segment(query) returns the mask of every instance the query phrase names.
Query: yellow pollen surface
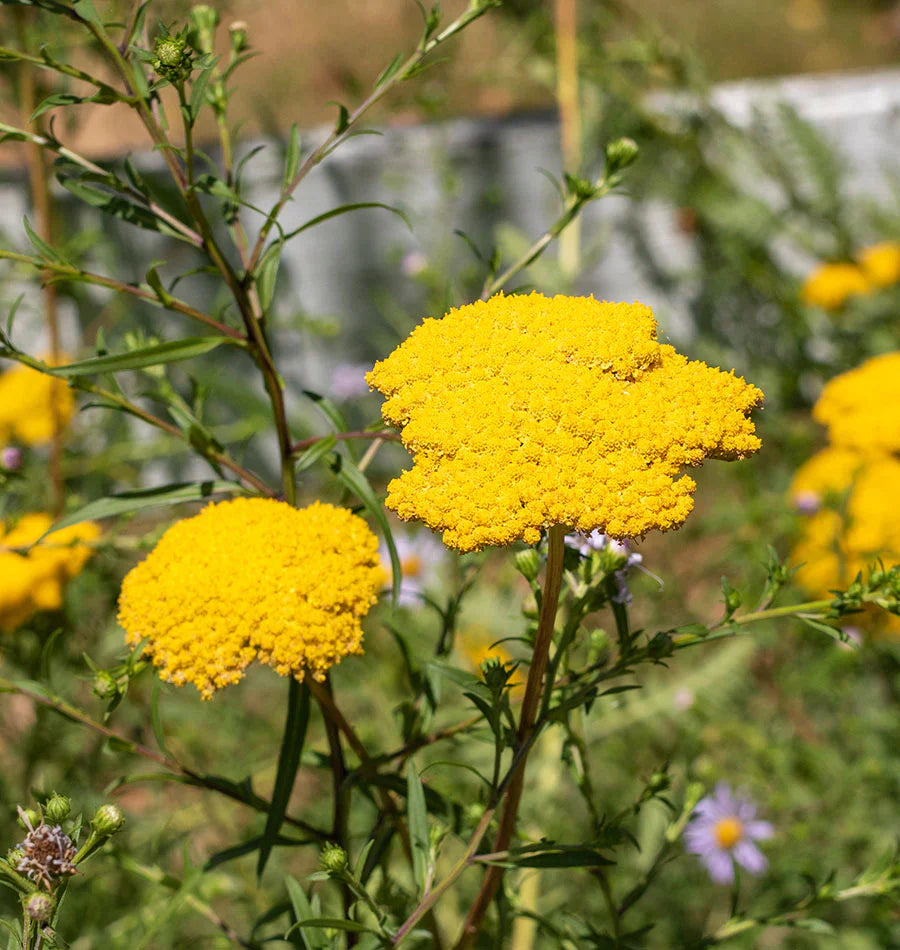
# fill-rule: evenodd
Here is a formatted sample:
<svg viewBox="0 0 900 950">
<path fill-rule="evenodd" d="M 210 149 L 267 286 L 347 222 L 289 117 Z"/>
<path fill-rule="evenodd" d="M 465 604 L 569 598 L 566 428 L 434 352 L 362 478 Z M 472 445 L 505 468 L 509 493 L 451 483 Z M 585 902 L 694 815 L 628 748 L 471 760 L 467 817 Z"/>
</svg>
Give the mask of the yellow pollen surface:
<svg viewBox="0 0 900 950">
<path fill-rule="evenodd" d="M 384 574 L 379 564 L 377 539 L 364 521 L 348 510 L 317 502 L 302 510 L 272 499 L 244 498 L 215 504 L 169 528 L 149 556 L 124 578 L 119 601 L 119 620 L 132 647 L 146 639 L 145 649 L 165 680 L 180 685 L 192 682 L 206 699 L 223 685 L 238 682 L 254 658 L 273 667 L 279 674 L 302 680 L 307 671 L 317 680 L 344 656 L 361 653 L 361 620 L 373 604 Z"/>
<path fill-rule="evenodd" d="M 714 827 L 714 834 L 717 844 L 724 849 L 731 849 L 740 841 L 743 835 L 743 826 L 741 822 L 738 818 L 731 816 L 719 820 Z"/>
<path fill-rule="evenodd" d="M 734 460 L 752 454 L 761 446 L 748 412 L 762 401 L 762 392 L 739 377 L 687 359 L 656 340 L 656 323 L 648 306 L 534 293 L 494 297 L 452 310 L 441 319 L 426 319 L 388 358 L 376 364 L 366 380 L 385 395 L 382 417 L 398 428 L 415 465 L 388 484 L 387 506 L 405 520 L 419 519 L 442 533 L 445 545 L 464 552 L 516 542 L 537 543 L 542 530 L 558 523 L 586 533 L 598 528 L 616 538 L 640 536 L 651 530 L 680 527 L 692 508 L 695 482 L 681 471 L 711 458 Z"/>
</svg>

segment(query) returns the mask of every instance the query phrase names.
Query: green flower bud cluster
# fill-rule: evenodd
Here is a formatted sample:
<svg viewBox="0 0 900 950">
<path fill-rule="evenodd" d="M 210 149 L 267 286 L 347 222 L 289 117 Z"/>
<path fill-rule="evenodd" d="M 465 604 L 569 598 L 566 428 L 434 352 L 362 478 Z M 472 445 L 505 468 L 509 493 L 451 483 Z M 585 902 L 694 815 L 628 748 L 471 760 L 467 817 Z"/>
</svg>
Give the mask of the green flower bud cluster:
<svg viewBox="0 0 900 950">
<path fill-rule="evenodd" d="M 348 863 L 348 857 L 346 851 L 338 845 L 333 843 L 327 843 L 320 854 L 320 863 L 323 869 L 331 873 L 340 873 L 346 870 Z"/>
<path fill-rule="evenodd" d="M 152 62 L 153 69 L 158 73 L 160 77 L 174 84 L 180 83 L 189 77 L 193 66 L 193 57 L 185 38 L 181 36 L 174 37 L 167 35 L 159 38 L 154 48 L 154 58 Z"/>
</svg>

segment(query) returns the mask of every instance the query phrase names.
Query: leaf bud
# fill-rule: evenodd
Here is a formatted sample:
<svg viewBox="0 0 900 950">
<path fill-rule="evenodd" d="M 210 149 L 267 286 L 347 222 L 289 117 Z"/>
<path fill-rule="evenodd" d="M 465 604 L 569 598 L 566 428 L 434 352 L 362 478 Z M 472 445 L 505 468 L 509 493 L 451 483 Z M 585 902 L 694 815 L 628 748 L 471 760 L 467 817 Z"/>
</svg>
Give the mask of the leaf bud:
<svg viewBox="0 0 900 950">
<path fill-rule="evenodd" d="M 339 873 L 344 871 L 348 865 L 348 859 L 346 851 L 338 845 L 333 843 L 327 843 L 320 854 L 320 863 L 323 869 L 332 873 Z"/>
<path fill-rule="evenodd" d="M 639 154 L 639 145 L 632 139 L 625 136 L 607 144 L 605 151 L 606 163 L 606 174 L 610 176 L 630 166 L 637 158 Z"/>
<path fill-rule="evenodd" d="M 26 915 L 33 921 L 44 923 L 50 920 L 54 912 L 56 903 L 54 899 L 51 895 L 35 892 L 25 898 L 23 902 Z"/>
<path fill-rule="evenodd" d="M 72 801 L 69 797 L 54 792 L 43 806 L 43 810 L 46 820 L 53 824 L 58 824 L 68 818 L 71 812 Z"/>
<path fill-rule="evenodd" d="M 537 550 L 533 548 L 527 548 L 516 553 L 514 559 L 515 567 L 523 577 L 531 583 L 535 581 L 538 575 L 541 564 L 541 559 Z"/>
<path fill-rule="evenodd" d="M 96 834 L 100 836 L 109 837 L 117 833 L 124 825 L 125 817 L 121 809 L 115 804 L 108 803 L 98 807 L 91 820 L 91 827 Z"/>
</svg>

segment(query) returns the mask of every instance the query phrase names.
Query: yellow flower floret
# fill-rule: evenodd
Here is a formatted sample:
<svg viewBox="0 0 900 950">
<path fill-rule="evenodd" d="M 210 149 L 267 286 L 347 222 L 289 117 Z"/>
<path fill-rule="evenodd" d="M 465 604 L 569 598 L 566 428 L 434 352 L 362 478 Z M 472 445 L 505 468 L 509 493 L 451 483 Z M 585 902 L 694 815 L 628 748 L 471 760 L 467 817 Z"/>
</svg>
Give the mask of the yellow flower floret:
<svg viewBox="0 0 900 950">
<path fill-rule="evenodd" d="M 11 631 L 23 623 L 37 611 L 58 609 L 62 604 L 62 594 L 65 583 L 79 573 L 93 552 L 90 546 L 81 542 L 93 541 L 100 533 L 99 527 L 92 522 L 85 522 L 54 532 L 38 544 L 34 544 L 52 525 L 54 519 L 47 513 L 30 513 L 21 517 L 13 528 L 7 531 L 0 522 L 0 630 Z"/>
<path fill-rule="evenodd" d="M 892 241 L 886 241 L 862 249 L 857 256 L 860 266 L 871 283 L 878 288 L 887 287 L 900 282 L 900 242 Z"/>
<path fill-rule="evenodd" d="M 402 429 L 402 442 L 413 456 L 415 465 L 388 485 L 387 506 L 404 519 L 418 518 L 443 534 L 444 543 L 463 552 L 521 540 L 535 544 L 542 530 L 558 523 L 586 533 L 598 528 L 615 537 L 632 537 L 681 525 L 693 507 L 694 480 L 679 473 L 685 465 L 699 465 L 706 458 L 739 459 L 754 452 L 761 446 L 747 413 L 762 400 L 762 392 L 739 377 L 688 360 L 657 340 L 653 313 L 647 306 L 534 293 L 496 297 L 454 309 L 441 319 L 426 319 L 394 352 L 367 375 L 368 382 L 387 397 L 382 410 L 384 420 Z"/>
<path fill-rule="evenodd" d="M 381 575 L 376 537 L 362 519 L 345 509 L 317 502 L 302 510 L 272 499 L 246 498 L 210 505 L 195 516 L 178 522 L 168 529 L 148 557 L 124 578 L 119 602 L 119 619 L 132 646 L 146 639 L 145 651 L 159 668 L 161 678 L 179 685 L 192 682 L 207 699 L 216 689 L 241 679 L 248 665 L 257 658 L 280 673 L 302 679 L 307 672 L 320 681 L 328 669 L 346 655 L 361 653 L 361 620 L 375 601 Z"/>
<path fill-rule="evenodd" d="M 74 407 L 72 392 L 63 381 L 23 365 L 17 365 L 0 375 L 0 444 L 13 440 L 32 445 L 48 442 L 52 437 L 54 430 L 54 413 L 58 416 L 60 426 L 65 425 L 71 417 Z"/>
<path fill-rule="evenodd" d="M 801 299 L 808 304 L 830 310 L 838 310 L 851 296 L 868 294 L 874 289 L 870 279 L 861 267 L 855 264 L 843 262 L 821 264 L 804 281 L 801 291 Z"/>
<path fill-rule="evenodd" d="M 828 428 L 829 439 L 833 444 L 866 452 L 900 452 L 900 351 L 882 355 L 868 360 L 856 368 L 834 378 L 826 384 L 813 410 L 813 418 Z"/>
</svg>

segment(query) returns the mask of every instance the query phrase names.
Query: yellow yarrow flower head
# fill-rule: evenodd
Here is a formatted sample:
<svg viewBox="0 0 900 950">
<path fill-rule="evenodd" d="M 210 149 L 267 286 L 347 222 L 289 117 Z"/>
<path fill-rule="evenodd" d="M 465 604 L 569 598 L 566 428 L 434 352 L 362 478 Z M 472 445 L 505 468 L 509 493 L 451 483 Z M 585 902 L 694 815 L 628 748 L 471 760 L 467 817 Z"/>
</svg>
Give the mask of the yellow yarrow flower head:
<svg viewBox="0 0 900 950">
<path fill-rule="evenodd" d="M 377 539 L 363 520 L 348 510 L 317 502 L 302 510 L 272 499 L 244 498 L 212 505 L 168 528 L 150 555 L 124 578 L 119 601 L 119 620 L 132 647 L 147 639 L 144 649 L 159 669 L 162 678 L 177 685 L 193 682 L 206 700 L 216 689 L 240 680 L 254 658 L 302 681 L 308 671 L 317 681 L 344 656 L 361 653 L 361 620 L 375 601 L 381 578 Z"/>
<path fill-rule="evenodd" d="M 900 242 L 892 241 L 886 241 L 862 249 L 857 256 L 860 266 L 868 279 L 874 286 L 880 288 L 887 287 L 900 282 Z"/>
<path fill-rule="evenodd" d="M 24 514 L 8 532 L 0 522 L 0 631 L 12 631 L 38 611 L 58 609 L 62 605 L 64 585 L 81 571 L 93 552 L 86 542 L 96 539 L 101 531 L 94 522 L 85 522 L 51 533 L 38 544 L 34 544 L 52 525 L 54 519 L 47 513 Z"/>
<path fill-rule="evenodd" d="M 801 289 L 801 298 L 805 303 L 828 310 L 839 310 L 851 296 L 868 294 L 874 289 L 870 279 L 861 267 L 853 263 L 836 262 L 819 265 L 806 279 Z"/>
<path fill-rule="evenodd" d="M 828 429 L 829 439 L 833 444 L 863 452 L 900 452 L 900 350 L 869 359 L 858 367 L 834 378 L 827 383 L 813 409 L 813 417 Z"/>
<path fill-rule="evenodd" d="M 647 306 L 534 293 L 526 295 L 497 296 L 452 310 L 441 319 L 426 319 L 388 358 L 376 364 L 366 380 L 387 397 L 382 409 L 384 420 L 402 429 L 402 442 L 413 456 L 415 465 L 389 484 L 386 505 L 404 519 L 418 518 L 442 533 L 445 545 L 463 551 L 516 542 L 537 543 L 541 530 L 559 524 L 587 534 L 598 529 L 618 539 L 678 527 L 692 510 L 695 482 L 680 470 L 708 458 L 739 459 L 755 452 L 761 444 L 747 415 L 762 399 L 762 392 L 739 377 L 689 360 L 657 341 L 654 316 Z"/>
<path fill-rule="evenodd" d="M 34 445 L 51 441 L 55 427 L 54 418 L 58 417 L 60 426 L 66 425 L 73 413 L 74 403 L 72 393 L 65 382 L 23 365 L 17 365 L 0 375 L 0 443 L 17 440 L 28 445 Z"/>
</svg>

